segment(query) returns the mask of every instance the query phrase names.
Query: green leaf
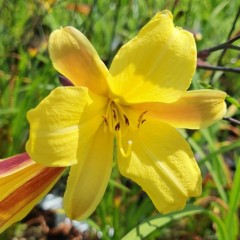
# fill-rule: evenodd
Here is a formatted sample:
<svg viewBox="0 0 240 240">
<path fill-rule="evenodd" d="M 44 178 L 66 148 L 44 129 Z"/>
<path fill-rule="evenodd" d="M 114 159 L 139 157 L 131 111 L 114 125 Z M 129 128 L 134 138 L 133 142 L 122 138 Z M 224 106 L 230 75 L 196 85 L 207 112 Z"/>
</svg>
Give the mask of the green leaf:
<svg viewBox="0 0 240 240">
<path fill-rule="evenodd" d="M 226 227 L 225 223 L 221 220 L 222 219 L 210 211 L 205 211 L 205 212 L 212 220 L 215 224 L 216 225 L 216 229 L 217 239 L 220 240 L 231 240 L 229 237 L 229 235 L 226 229 Z M 233 240 L 235 239 L 231 239 Z"/>
<path fill-rule="evenodd" d="M 238 206 L 240 202 L 240 160 L 239 158 L 236 171 L 234 175 L 234 178 L 232 188 L 230 193 L 229 202 L 228 212 L 226 218 L 226 228 L 229 229 L 229 233 L 231 237 L 232 240 L 237 239 L 237 236 L 239 231 L 238 224 L 239 226 L 238 219 Z"/>
<path fill-rule="evenodd" d="M 239 108 L 240 106 L 240 105 L 239 101 L 232 97 L 228 95 L 226 98 L 227 101 L 232 104 Z"/>
<path fill-rule="evenodd" d="M 171 213 L 164 215 L 158 215 L 148 219 L 129 232 L 129 233 L 122 238 L 122 240 L 141 240 L 146 237 L 157 229 L 162 227 L 174 220 L 182 218 L 188 216 L 201 213 L 205 211 L 202 207 L 191 205 L 187 205 L 185 209 L 177 212 Z"/>
</svg>

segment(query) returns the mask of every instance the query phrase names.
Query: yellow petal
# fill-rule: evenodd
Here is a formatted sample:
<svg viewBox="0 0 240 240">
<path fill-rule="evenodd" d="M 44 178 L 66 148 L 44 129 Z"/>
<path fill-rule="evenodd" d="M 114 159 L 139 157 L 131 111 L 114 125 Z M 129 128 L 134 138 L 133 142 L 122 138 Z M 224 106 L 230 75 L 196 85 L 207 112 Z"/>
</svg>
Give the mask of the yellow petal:
<svg viewBox="0 0 240 240">
<path fill-rule="evenodd" d="M 104 95 L 107 93 L 108 89 L 107 81 L 106 80 L 109 73 L 103 62 L 102 62 L 94 48 L 85 36 L 75 28 L 68 26 L 55 31 L 50 35 L 49 44 L 49 49 L 50 57 L 55 68 L 59 72 L 72 81 L 74 85 L 79 86 L 83 86 L 87 87 L 97 94 Z"/>
<path fill-rule="evenodd" d="M 197 129 L 206 127 L 220 120 L 224 115 L 226 111 L 226 106 L 225 101 L 226 93 L 221 91 L 213 90 L 198 90 L 194 91 L 188 91 L 177 101 L 173 103 L 155 103 L 137 104 L 132 107 L 140 113 L 144 111 L 148 111 L 146 115 L 156 118 L 173 126 L 179 128 Z"/>
<path fill-rule="evenodd" d="M 67 184 L 67 188 L 64 197 L 64 208 L 67 215 L 72 219 L 76 219 L 80 220 L 88 217 L 94 211 L 101 200 L 106 189 L 110 176 L 112 167 L 113 151 L 113 137 L 108 131 L 104 132 L 102 125 L 91 138 L 82 143 L 81 154 L 79 154 L 79 159 L 78 164 L 71 167 L 70 173 Z M 89 128 L 88 124 L 86 124 L 86 133 Z"/>
<path fill-rule="evenodd" d="M 78 155 L 77 149 L 78 149 L 79 138 L 83 136 L 79 133 L 80 119 L 86 106 L 94 106 L 95 114 L 105 103 L 100 96 L 96 101 L 91 98 L 86 88 L 70 87 L 61 87 L 52 91 L 50 95 L 43 100 L 36 108 L 28 112 L 27 116 L 30 123 L 30 136 L 26 146 L 26 150 L 33 160 L 41 164 L 48 166 L 69 166 L 77 163 Z M 96 96 L 92 94 L 91 96 Z"/>
<path fill-rule="evenodd" d="M 194 39 L 191 33 L 174 26 L 171 13 L 167 10 L 159 13 L 145 26 L 141 30 L 138 35 L 121 48 L 114 59 L 110 68 L 110 72 L 113 77 L 110 83 L 112 89 L 115 94 L 122 96 L 122 101 L 128 103 L 153 102 L 172 102 L 177 100 L 189 86 L 196 67 L 196 48 Z"/>
<path fill-rule="evenodd" d="M 122 174 L 140 185 L 144 191 L 148 194 L 158 211 L 162 213 L 165 213 L 181 209 L 185 206 L 187 198 L 194 196 L 198 196 L 201 192 L 201 174 L 192 152 L 188 144 L 180 134 L 175 129 L 168 125 L 154 120 L 148 120 L 140 126 L 139 130 L 125 137 L 125 141 L 130 140 L 133 142 L 131 155 L 127 158 L 122 157 L 121 154 L 118 154 L 119 160 L 119 167 Z"/>
<path fill-rule="evenodd" d="M 49 168 L 35 163 L 31 165 L 22 168 L 8 176 L 0 178 L 0 184 L 1 188 L 0 197 L 0 232 L 4 231 L 7 228 L 12 224 L 20 220 L 27 215 L 27 214 L 44 196 L 53 186 L 59 178 L 63 172 L 65 168 Z M 28 156 L 26 153 L 25 157 Z"/>
</svg>

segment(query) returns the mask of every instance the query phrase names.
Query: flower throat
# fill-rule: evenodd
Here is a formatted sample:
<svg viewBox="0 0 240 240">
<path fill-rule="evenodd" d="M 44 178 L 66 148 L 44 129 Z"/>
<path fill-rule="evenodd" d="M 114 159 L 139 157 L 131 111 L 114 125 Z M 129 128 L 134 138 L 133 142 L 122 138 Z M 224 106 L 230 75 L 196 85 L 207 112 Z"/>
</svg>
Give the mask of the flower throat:
<svg viewBox="0 0 240 240">
<path fill-rule="evenodd" d="M 121 105 L 112 100 L 110 100 L 107 107 L 105 116 L 104 114 L 103 116 L 104 120 L 104 131 L 110 130 L 109 131 L 109 132 L 115 135 L 117 139 L 118 146 L 121 153 L 124 157 L 128 157 L 130 155 L 132 147 L 132 140 L 129 139 L 127 143 L 127 150 L 125 151 L 122 145 L 122 136 L 125 136 L 126 132 L 128 131 L 130 127 L 134 129 L 134 127 L 129 119 L 129 118 L 121 106 Z M 147 120 L 142 118 L 146 113 L 148 111 L 144 111 L 146 112 L 141 113 L 138 119 L 137 129 L 138 128 Z"/>
</svg>

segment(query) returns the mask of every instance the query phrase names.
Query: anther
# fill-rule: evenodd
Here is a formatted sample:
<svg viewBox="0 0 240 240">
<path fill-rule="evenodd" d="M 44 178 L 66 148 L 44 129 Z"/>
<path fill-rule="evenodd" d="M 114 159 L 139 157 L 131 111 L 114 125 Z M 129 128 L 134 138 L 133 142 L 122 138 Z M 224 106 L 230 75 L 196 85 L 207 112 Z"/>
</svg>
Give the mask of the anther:
<svg viewBox="0 0 240 240">
<path fill-rule="evenodd" d="M 115 131 L 119 131 L 120 127 L 120 122 L 118 122 L 115 126 Z"/>
<path fill-rule="evenodd" d="M 108 125 L 108 121 L 106 116 L 105 115 L 102 116 L 104 120 L 104 122 L 107 126 Z"/>
<path fill-rule="evenodd" d="M 113 116 L 114 120 L 117 120 L 116 113 L 117 112 L 113 109 L 112 108 Z"/>
<path fill-rule="evenodd" d="M 139 128 L 141 124 L 143 124 L 146 120 L 147 119 L 143 119 L 143 116 L 148 112 L 146 111 L 142 112 L 139 116 L 138 121 L 138 123 L 137 127 Z"/>
<path fill-rule="evenodd" d="M 124 117 L 126 125 L 129 125 L 129 121 L 126 115 L 124 113 Z"/>
</svg>

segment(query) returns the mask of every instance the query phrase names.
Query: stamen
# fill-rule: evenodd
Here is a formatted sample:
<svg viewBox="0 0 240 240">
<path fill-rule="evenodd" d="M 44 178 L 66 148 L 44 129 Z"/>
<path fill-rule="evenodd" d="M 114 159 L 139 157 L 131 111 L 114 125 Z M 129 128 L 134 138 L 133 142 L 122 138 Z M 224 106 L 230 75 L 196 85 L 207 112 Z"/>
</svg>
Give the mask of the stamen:
<svg viewBox="0 0 240 240">
<path fill-rule="evenodd" d="M 113 109 L 112 108 L 113 116 L 114 120 L 118 120 L 117 119 L 116 111 Z"/>
<path fill-rule="evenodd" d="M 143 116 L 148 112 L 146 111 L 145 111 L 141 113 L 138 119 L 138 127 L 137 125 L 138 129 L 142 123 L 143 124 L 146 120 L 147 119 L 143 119 Z"/>
<path fill-rule="evenodd" d="M 112 101 L 109 101 L 107 108 L 106 113 L 105 115 L 108 122 L 108 127 L 110 132 L 113 133 L 114 133 L 114 126 L 115 128 L 114 123 L 114 119 L 112 117 L 112 113 L 111 115 L 112 109 Z"/>
<path fill-rule="evenodd" d="M 108 121 L 106 116 L 104 115 L 102 116 L 104 120 L 104 132 L 106 132 L 108 128 Z"/>
<path fill-rule="evenodd" d="M 124 113 L 124 117 L 126 125 L 130 126 L 129 125 L 129 121 L 126 115 Z"/>
<path fill-rule="evenodd" d="M 108 125 L 108 121 L 106 116 L 104 115 L 102 115 L 102 117 L 104 120 L 105 125 Z"/>
<path fill-rule="evenodd" d="M 118 122 L 115 127 L 115 131 L 119 131 L 120 129 L 120 122 Z"/>
<path fill-rule="evenodd" d="M 132 149 L 132 145 L 134 143 L 130 140 L 128 140 L 128 144 L 127 151 L 125 152 L 122 145 L 122 140 L 121 131 L 118 131 L 117 134 L 117 141 L 119 149 L 123 157 L 127 158 L 128 157 L 129 157 Z"/>
</svg>

